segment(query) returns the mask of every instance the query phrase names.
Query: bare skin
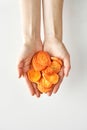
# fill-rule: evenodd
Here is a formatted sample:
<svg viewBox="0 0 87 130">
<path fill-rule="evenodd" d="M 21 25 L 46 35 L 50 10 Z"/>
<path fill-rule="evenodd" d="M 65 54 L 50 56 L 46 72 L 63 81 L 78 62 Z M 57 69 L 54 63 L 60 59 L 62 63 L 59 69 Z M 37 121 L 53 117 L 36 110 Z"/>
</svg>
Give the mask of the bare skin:
<svg viewBox="0 0 87 130">
<path fill-rule="evenodd" d="M 32 83 L 28 80 L 26 72 L 27 72 L 30 66 L 30 62 L 32 58 L 32 57 L 37 51 L 42 50 L 49 52 L 50 55 L 58 57 L 62 59 L 64 63 L 64 65 L 60 73 L 60 82 L 54 86 L 52 90 L 49 93 L 48 91 L 48 95 L 51 96 L 52 93 L 56 93 L 64 77 L 64 76 L 68 76 L 70 69 L 70 56 L 65 46 L 62 41 L 62 16 L 63 0 L 42 0 L 43 15 L 44 31 L 44 35 L 45 37 L 43 46 L 42 47 L 42 42 L 40 36 L 40 0 L 21 0 L 20 2 L 21 8 L 21 12 L 23 24 L 23 45 L 18 61 L 18 66 L 19 78 L 22 76 L 24 76 L 26 82 L 29 88 L 32 95 L 37 95 L 35 96 L 40 97 L 41 94 L 37 88 L 36 84 Z"/>
<path fill-rule="evenodd" d="M 43 0 L 43 9 L 44 25 L 44 37 L 45 35 L 44 44 L 44 51 L 46 51 L 50 53 L 50 55 L 61 58 L 63 60 L 64 64 L 64 66 L 61 73 L 59 74 L 61 75 L 60 82 L 54 86 L 53 90 L 47 94 L 50 96 L 52 93 L 56 93 L 57 92 L 60 85 L 62 81 L 64 76 L 68 76 L 70 69 L 70 56 L 65 46 L 62 41 L 62 16 L 63 4 L 63 0 Z"/>
<path fill-rule="evenodd" d="M 27 72 L 30 66 L 30 62 L 33 55 L 38 51 L 42 50 L 42 44 L 40 36 L 40 0 L 36 1 L 38 0 L 22 0 L 20 1 L 21 11 L 22 20 L 23 34 L 23 44 L 20 55 L 18 61 L 18 67 L 19 79 L 22 76 L 24 76 L 26 82 L 28 86 L 31 93 L 31 95 L 37 95 L 35 96 L 40 97 L 40 93 L 41 94 L 38 89 L 37 90 L 36 84 L 32 83 L 28 80 L 26 72 Z"/>
</svg>

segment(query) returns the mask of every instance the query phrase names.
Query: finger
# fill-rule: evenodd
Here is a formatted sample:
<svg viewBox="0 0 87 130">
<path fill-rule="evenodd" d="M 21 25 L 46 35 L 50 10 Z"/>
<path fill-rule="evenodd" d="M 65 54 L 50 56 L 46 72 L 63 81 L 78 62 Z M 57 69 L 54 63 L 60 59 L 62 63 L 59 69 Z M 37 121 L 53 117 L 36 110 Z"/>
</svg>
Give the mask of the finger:
<svg viewBox="0 0 87 130">
<path fill-rule="evenodd" d="M 35 91 L 37 97 L 40 97 L 40 91 L 38 89 L 36 84 L 34 83 L 32 83 L 33 87 L 34 87 Z"/>
<path fill-rule="evenodd" d="M 24 65 L 24 60 L 23 60 L 19 62 L 18 67 L 18 68 L 22 68 Z"/>
<path fill-rule="evenodd" d="M 53 93 L 57 93 L 58 89 L 59 89 L 60 85 L 62 82 L 63 78 L 61 79 L 60 79 L 59 83 L 56 84 L 53 90 Z"/>
<path fill-rule="evenodd" d="M 29 68 L 29 66 L 25 66 L 24 65 L 23 70 L 24 73 L 28 72 Z"/>
<path fill-rule="evenodd" d="M 18 65 L 18 75 L 19 79 L 23 74 L 23 70 L 24 62 L 25 61 L 21 60 Z"/>
<path fill-rule="evenodd" d="M 51 96 L 54 88 L 54 87 L 53 85 L 51 91 L 47 92 L 47 95 L 50 96 Z"/>
<path fill-rule="evenodd" d="M 24 66 L 28 66 L 30 64 L 31 60 L 31 58 L 29 57 L 25 59 L 24 62 Z"/>
<path fill-rule="evenodd" d="M 26 65 L 30 64 L 32 56 L 27 56 L 29 57 L 26 57 L 24 61 L 25 62 L 25 66 Z"/>
<path fill-rule="evenodd" d="M 35 91 L 33 87 L 31 82 L 29 81 L 26 73 L 25 72 L 24 77 L 25 79 L 30 91 L 32 96 L 35 94 Z"/>
<path fill-rule="evenodd" d="M 70 62 L 70 58 L 66 58 L 65 60 L 64 58 L 64 75 L 67 77 L 69 73 L 71 67 Z"/>
<path fill-rule="evenodd" d="M 59 81 L 55 86 L 53 90 L 53 93 L 56 93 L 57 92 L 59 88 L 61 83 L 62 83 L 64 76 L 64 74 L 63 67 L 59 74 L 60 78 Z"/>
<path fill-rule="evenodd" d="M 21 77 L 23 74 L 23 70 L 24 69 L 20 68 L 18 70 L 18 78 L 22 78 Z"/>
</svg>

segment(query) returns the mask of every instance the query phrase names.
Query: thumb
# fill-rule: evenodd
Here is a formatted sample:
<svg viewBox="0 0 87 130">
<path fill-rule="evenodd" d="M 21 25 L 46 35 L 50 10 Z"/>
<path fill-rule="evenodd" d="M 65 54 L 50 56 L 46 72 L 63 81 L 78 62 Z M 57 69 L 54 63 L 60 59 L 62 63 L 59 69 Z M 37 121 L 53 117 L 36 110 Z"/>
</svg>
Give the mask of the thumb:
<svg viewBox="0 0 87 130">
<path fill-rule="evenodd" d="M 23 60 L 19 62 L 21 63 L 18 64 L 18 77 L 20 78 L 23 74 L 23 64 L 24 66 Z"/>
<path fill-rule="evenodd" d="M 69 58 L 65 58 L 64 61 L 64 75 L 67 77 L 69 73 L 71 67 L 70 63 L 70 59 Z"/>
</svg>

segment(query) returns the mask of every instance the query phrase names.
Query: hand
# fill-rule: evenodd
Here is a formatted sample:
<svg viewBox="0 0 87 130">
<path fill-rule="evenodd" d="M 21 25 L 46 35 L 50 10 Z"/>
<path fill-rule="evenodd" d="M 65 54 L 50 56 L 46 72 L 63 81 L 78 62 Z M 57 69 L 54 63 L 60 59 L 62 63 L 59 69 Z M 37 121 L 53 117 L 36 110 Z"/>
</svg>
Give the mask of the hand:
<svg viewBox="0 0 87 130">
<path fill-rule="evenodd" d="M 67 50 L 62 42 L 55 38 L 50 38 L 46 40 L 45 39 L 44 46 L 44 51 L 50 52 L 48 53 L 52 56 L 53 56 L 57 57 L 63 60 L 64 65 L 63 68 L 62 67 L 60 74 L 59 72 L 60 78 L 60 82 L 59 80 L 58 84 L 56 84 L 52 90 L 53 91 L 48 92 L 49 97 L 52 93 L 52 92 L 55 93 L 57 92 L 60 85 L 62 81 L 64 76 L 68 76 L 71 66 L 70 63 L 70 56 Z"/>
<path fill-rule="evenodd" d="M 25 76 L 24 77 L 29 88 L 32 95 L 35 95 L 35 93 L 37 97 L 40 97 L 40 93 L 41 94 L 39 90 L 37 88 L 36 84 L 30 82 L 27 76 L 27 71 L 28 71 L 30 67 L 30 63 L 33 55 L 38 51 L 42 50 L 42 44 L 41 40 L 33 40 L 29 41 L 29 43 L 24 44 L 22 48 L 21 53 L 18 60 L 18 67 L 19 79 L 21 76 Z"/>
</svg>

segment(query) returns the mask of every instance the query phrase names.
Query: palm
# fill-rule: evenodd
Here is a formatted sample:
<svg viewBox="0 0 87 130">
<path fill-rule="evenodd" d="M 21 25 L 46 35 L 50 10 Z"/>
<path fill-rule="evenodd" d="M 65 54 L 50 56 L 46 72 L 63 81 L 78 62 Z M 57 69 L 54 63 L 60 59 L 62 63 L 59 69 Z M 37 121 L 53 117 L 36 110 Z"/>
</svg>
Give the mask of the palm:
<svg viewBox="0 0 87 130">
<path fill-rule="evenodd" d="M 56 39 L 51 39 L 44 42 L 44 50 L 47 51 L 52 55 L 56 57 L 58 57 L 62 59 L 63 59 L 69 55 L 63 43 L 59 41 Z"/>
<path fill-rule="evenodd" d="M 50 39 L 45 41 L 44 44 L 44 51 L 45 51 L 49 52 L 51 56 L 54 56 L 59 58 L 63 60 L 64 65 L 60 73 L 60 78 L 61 76 L 60 81 L 58 84 L 54 86 L 54 91 L 53 89 L 50 93 L 49 91 L 49 95 L 51 95 L 53 91 L 55 94 L 55 91 L 56 93 L 59 87 L 61 82 L 62 82 L 64 75 L 67 76 L 69 72 L 70 68 L 70 61 L 69 54 L 67 50 L 62 42 L 54 38 L 55 39 Z"/>
<path fill-rule="evenodd" d="M 42 50 L 42 44 L 41 41 L 32 41 L 33 42 L 27 45 L 27 44 L 22 47 L 21 53 L 19 58 L 18 68 L 23 68 L 21 69 L 22 70 L 22 74 L 21 71 L 19 71 L 19 78 L 23 74 L 23 72 L 25 73 L 26 72 L 28 71 L 30 64 L 33 55 L 35 54 L 37 51 Z M 19 70 L 20 70 L 20 69 Z"/>
<path fill-rule="evenodd" d="M 23 75 L 28 85 L 32 95 L 36 94 L 38 98 L 40 95 L 40 93 L 37 88 L 35 84 L 31 83 L 28 79 L 27 75 L 27 71 L 29 70 L 31 60 L 33 55 L 38 51 L 42 50 L 42 43 L 39 39 L 39 41 L 32 41 L 32 43 L 27 44 L 29 45 L 24 45 L 22 48 L 21 53 L 19 58 L 18 67 L 19 78 Z"/>
</svg>

